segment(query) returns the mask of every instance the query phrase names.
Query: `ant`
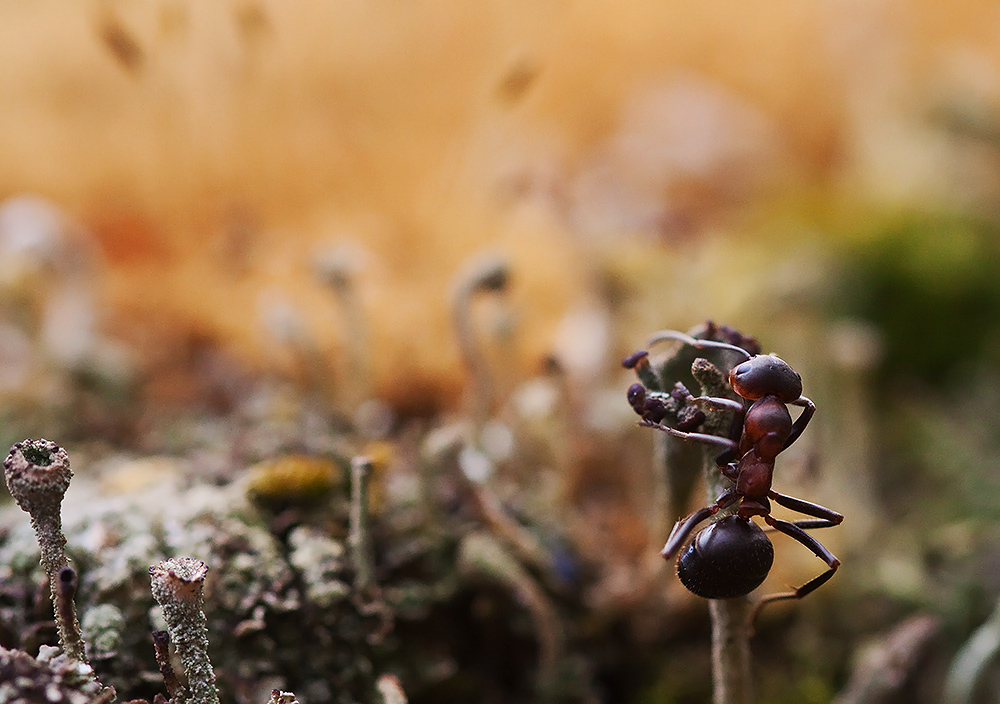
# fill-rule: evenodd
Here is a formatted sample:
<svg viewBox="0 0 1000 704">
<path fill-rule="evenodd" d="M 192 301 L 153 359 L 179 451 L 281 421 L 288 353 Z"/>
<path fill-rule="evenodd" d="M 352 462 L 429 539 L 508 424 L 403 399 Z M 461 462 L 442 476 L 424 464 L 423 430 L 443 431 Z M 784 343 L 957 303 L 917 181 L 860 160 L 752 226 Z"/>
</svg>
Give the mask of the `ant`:
<svg viewBox="0 0 1000 704">
<path fill-rule="evenodd" d="M 815 412 L 815 404 L 802 394 L 801 376 L 782 360 L 771 354 L 752 354 L 741 346 L 713 340 L 697 339 L 677 331 L 662 331 L 650 340 L 650 345 L 664 340 L 678 340 L 695 348 L 728 350 L 739 354 L 746 359 L 729 370 L 728 384 L 743 401 L 711 396 L 693 397 L 681 383 L 668 395 L 635 383 L 628 392 L 629 402 L 641 417 L 640 426 L 655 428 L 681 439 L 722 447 L 725 451 L 716 461 L 722 474 L 735 485 L 719 494 L 714 504 L 698 510 L 675 524 L 660 555 L 670 561 L 701 522 L 735 505 L 736 510 L 700 531 L 678 558 L 677 565 L 679 580 L 696 595 L 711 599 L 733 598 L 747 595 L 764 581 L 773 563 L 773 547 L 764 530 L 750 518 L 759 515 L 768 526 L 798 541 L 826 563 L 827 570 L 794 590 L 768 595 L 758 602 L 754 614 L 766 603 L 787 599 L 801 599 L 831 579 L 841 562 L 806 530 L 840 525 L 844 516 L 828 508 L 774 491 L 771 487 L 776 456 L 799 438 Z M 676 411 L 679 402 L 689 408 L 692 403 L 736 412 L 738 424 L 731 435 L 739 434 L 739 440 L 685 429 L 699 424 L 706 418 L 701 410 L 684 417 Z M 789 522 L 771 515 L 771 501 L 812 518 Z M 626 357 L 625 366 L 645 372 L 645 350 Z M 680 429 L 667 426 L 661 422 L 672 408 L 678 416 Z M 787 405 L 804 408 L 793 424 Z"/>
</svg>

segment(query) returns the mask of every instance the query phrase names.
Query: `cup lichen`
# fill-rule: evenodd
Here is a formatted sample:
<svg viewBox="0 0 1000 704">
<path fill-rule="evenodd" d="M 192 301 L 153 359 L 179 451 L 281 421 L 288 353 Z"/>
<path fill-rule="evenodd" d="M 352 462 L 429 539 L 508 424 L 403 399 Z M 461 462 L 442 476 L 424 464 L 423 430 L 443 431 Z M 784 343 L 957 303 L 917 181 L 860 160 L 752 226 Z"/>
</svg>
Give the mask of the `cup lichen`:
<svg viewBox="0 0 1000 704">
<path fill-rule="evenodd" d="M 149 568 L 153 596 L 161 606 L 171 639 L 175 646 L 187 679 L 186 687 L 178 689 L 174 697 L 174 704 L 218 704 L 219 698 L 215 682 L 215 674 L 208 656 L 207 620 L 204 611 L 204 582 L 208 569 L 204 562 L 190 557 L 180 557 L 163 561 Z"/>
<path fill-rule="evenodd" d="M 76 583 L 75 572 L 67 571 L 66 540 L 62 531 L 61 504 L 73 476 L 67 452 L 55 443 L 44 439 L 34 440 L 28 439 L 14 444 L 3 464 L 6 484 L 17 505 L 28 514 L 40 548 L 40 562 L 47 575 L 62 648 L 68 656 L 83 663 L 88 662 L 73 599 Z"/>
</svg>

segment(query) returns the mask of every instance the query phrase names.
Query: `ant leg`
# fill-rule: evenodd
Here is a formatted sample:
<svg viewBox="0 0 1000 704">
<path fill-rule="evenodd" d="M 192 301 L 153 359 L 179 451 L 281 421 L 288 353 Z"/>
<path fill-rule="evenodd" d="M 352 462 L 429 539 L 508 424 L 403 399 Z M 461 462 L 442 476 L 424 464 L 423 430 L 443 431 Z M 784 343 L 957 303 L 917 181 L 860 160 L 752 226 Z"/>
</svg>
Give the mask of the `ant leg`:
<svg viewBox="0 0 1000 704">
<path fill-rule="evenodd" d="M 666 340 L 677 340 L 696 348 L 701 349 L 707 348 L 731 350 L 739 353 L 749 359 L 753 356 L 750 353 L 738 346 L 723 342 L 708 340 L 697 339 L 679 331 L 671 330 L 664 330 L 653 334 L 647 342 L 647 346 L 651 346 L 659 342 Z"/>
<path fill-rule="evenodd" d="M 768 492 L 768 497 L 780 505 L 818 520 L 809 520 L 795 521 L 794 524 L 806 529 L 815 528 L 830 527 L 841 524 L 844 518 L 842 514 L 820 505 L 790 496 L 782 494 L 772 490 Z"/>
<path fill-rule="evenodd" d="M 738 446 L 736 442 L 724 437 L 701 433 L 683 432 L 662 424 L 644 419 L 638 421 L 638 426 L 653 428 L 667 433 L 675 437 L 687 440 L 709 444 L 719 445 L 727 450 L 735 450 Z"/>
<path fill-rule="evenodd" d="M 684 395 L 683 398 L 686 404 L 704 404 L 719 409 L 723 409 L 745 414 L 747 407 L 744 401 L 740 401 L 724 397 L 700 396 L 694 397 L 683 384 L 678 383 L 675 390 L 678 386 Z"/>
<path fill-rule="evenodd" d="M 698 403 L 703 403 L 717 409 L 721 409 L 739 412 L 743 412 L 745 409 L 744 403 L 727 398 L 719 397 L 710 397 L 706 396 L 692 397 L 687 401 Z"/>
<path fill-rule="evenodd" d="M 840 561 L 831 552 L 799 526 L 766 514 L 763 519 L 775 529 L 798 541 L 826 563 L 829 567 L 826 571 L 792 591 L 773 594 L 761 598 L 756 604 L 750 617 L 751 625 L 758 613 L 766 604 L 781 600 L 794 599 L 801 599 L 828 581 L 834 574 L 840 565 Z"/>
<path fill-rule="evenodd" d="M 738 463 L 734 462 L 728 462 L 724 464 L 717 464 L 718 469 L 723 476 L 734 483 L 738 481 L 739 467 Z"/>
<path fill-rule="evenodd" d="M 669 561 L 684 543 L 698 524 L 738 501 L 741 496 L 733 489 L 729 489 L 721 494 L 714 505 L 700 509 L 687 517 L 678 521 L 674 526 L 661 553 L 664 559 Z"/>
<path fill-rule="evenodd" d="M 797 520 L 791 521 L 792 524 L 804 530 L 809 530 L 828 527 L 831 527 L 837 524 L 824 519 L 799 519 Z M 763 529 L 766 532 L 773 532 L 776 530 L 770 526 L 768 526 Z"/>
<path fill-rule="evenodd" d="M 811 400 L 801 395 L 798 399 L 792 401 L 790 405 L 800 406 L 804 409 L 792 426 L 791 432 L 782 449 L 786 449 L 794 442 L 798 439 L 811 419 L 816 410 L 816 406 Z"/>
</svg>

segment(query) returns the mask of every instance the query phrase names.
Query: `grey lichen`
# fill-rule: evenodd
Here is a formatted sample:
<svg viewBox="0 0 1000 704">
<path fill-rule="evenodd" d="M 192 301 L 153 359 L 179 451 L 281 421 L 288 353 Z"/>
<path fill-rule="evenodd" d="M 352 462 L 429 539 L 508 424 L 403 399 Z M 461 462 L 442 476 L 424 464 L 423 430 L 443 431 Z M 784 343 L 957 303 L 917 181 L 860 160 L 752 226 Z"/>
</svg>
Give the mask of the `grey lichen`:
<svg viewBox="0 0 1000 704">
<path fill-rule="evenodd" d="M 370 620 L 359 615 L 350 600 L 336 598 L 337 591 L 350 588 L 345 541 L 313 525 L 292 530 L 315 539 L 299 545 L 306 553 L 327 555 L 318 591 L 328 590 L 326 607 L 310 600 L 309 591 L 316 573 L 307 574 L 292 564 L 285 541 L 270 529 L 270 514 L 256 508 L 243 481 L 224 486 L 188 485 L 172 477 L 124 495 L 112 495 L 92 476 L 76 478 L 63 509 L 64 528 L 72 553 L 83 574 L 79 599 L 83 616 L 98 605 L 114 604 L 124 616 L 120 629 L 108 620 L 102 637 L 120 639 L 116 657 L 94 661 L 102 679 L 124 693 L 153 693 L 160 680 L 149 631 L 165 625 L 149 589 L 149 566 L 171 555 L 196 554 L 213 566 L 206 609 L 212 648 L 221 678 L 217 683 L 228 700 L 243 684 L 275 680 L 275 673 L 294 671 L 303 681 L 334 680 L 347 691 L 310 697 L 310 701 L 358 701 L 358 693 L 371 686 L 366 635 Z M 42 579 L 32 532 L 19 510 L 0 512 L 0 593 L 31 594 Z M 0 606 L 0 626 L 23 633 L 37 621 L 21 607 Z M 307 664 L 301 660 L 301 642 L 319 642 L 346 631 L 350 636 L 333 640 Z M 346 522 L 347 499 L 336 509 Z M 279 677 L 276 686 L 289 689 L 284 677 Z"/>
<path fill-rule="evenodd" d="M 69 565 L 65 550 L 66 540 L 62 531 L 61 504 L 73 475 L 66 451 L 53 442 L 42 439 L 16 443 L 3 463 L 6 485 L 20 508 L 29 514 L 31 526 L 35 532 L 41 554 L 40 562 L 48 578 L 53 606 L 56 613 L 60 642 L 66 655 L 82 662 L 88 662 L 73 599 L 76 589 L 75 575 L 61 571 Z M 70 586 L 67 574 L 73 582 Z"/>
<path fill-rule="evenodd" d="M 345 569 L 345 549 L 343 543 L 330 538 L 314 528 L 307 526 L 298 526 L 290 532 L 288 539 L 290 564 L 300 572 L 305 589 L 305 595 L 308 601 L 322 608 L 328 608 L 347 597 L 350 592 L 350 586 L 339 578 Z"/>
<path fill-rule="evenodd" d="M 174 698 L 175 704 L 183 704 L 187 701 L 197 704 L 218 704 L 219 700 L 214 671 L 208 656 L 208 642 L 207 621 L 204 611 L 204 582 L 208 569 L 204 562 L 190 557 L 180 557 L 163 561 L 149 568 L 153 596 L 161 606 L 171 639 L 175 646 L 187 679 L 186 691 L 181 688 Z"/>
<path fill-rule="evenodd" d="M 349 544 L 351 551 L 352 562 L 355 570 L 355 586 L 359 593 L 369 594 L 375 588 L 374 571 L 374 558 L 369 529 L 369 483 L 373 466 L 371 459 L 366 457 L 357 457 L 352 460 L 351 469 L 351 498 Z"/>
<path fill-rule="evenodd" d="M 386 674 L 379 677 L 376 683 L 376 687 L 382 699 L 382 704 L 407 704 L 407 699 L 398 679 L 392 675 Z"/>
<path fill-rule="evenodd" d="M 60 652 L 59 648 L 42 646 L 36 659 L 23 651 L 0 649 L 0 701 L 4 704 L 38 704 L 45 701 L 54 704 L 94 704 L 110 701 L 108 692 L 102 693 L 102 686 L 95 680 L 93 671 L 89 665 Z"/>
<path fill-rule="evenodd" d="M 150 594 L 149 566 L 174 555 L 196 555 L 212 568 L 205 590 L 205 613 L 220 700 L 252 704 L 264 702 L 271 689 L 296 692 L 311 703 L 352 704 L 380 701 L 375 681 L 382 672 L 396 672 L 414 689 L 449 684 L 464 653 L 449 650 L 451 628 L 466 615 L 452 606 L 452 600 L 465 589 L 480 590 L 485 580 L 461 575 L 455 566 L 456 536 L 468 531 L 469 513 L 439 513 L 448 524 L 425 527 L 413 501 L 385 492 L 374 476 L 371 514 L 355 522 L 371 549 L 373 594 L 360 594 L 348 540 L 352 502 L 342 486 L 329 491 L 322 506 L 288 499 L 279 505 L 261 505 L 244 474 L 221 486 L 188 481 L 194 469 L 177 457 L 156 460 L 175 465 L 120 494 L 110 489 L 109 476 L 138 476 L 151 461 L 115 457 L 94 461 L 74 481 L 63 505 L 62 519 L 69 549 L 81 575 L 78 602 L 86 624 L 92 662 L 104 682 L 114 685 L 125 698 L 163 693 L 165 681 L 149 633 L 166 627 L 167 615 Z M 45 636 L 33 597 L 44 577 L 38 563 L 33 534 L 22 513 L 14 507 L 0 511 L 0 596 L 0 628 L 25 652 Z M 527 674 L 515 687 L 526 692 L 534 678 Z M 122 619 L 110 610 L 95 610 L 101 605 L 114 605 Z M 369 504 L 359 496 L 354 508 Z"/>
<path fill-rule="evenodd" d="M 271 693 L 271 697 L 268 704 L 300 704 L 294 693 L 281 691 L 275 688 Z"/>
<path fill-rule="evenodd" d="M 85 634 L 90 656 L 95 659 L 104 659 L 116 656 L 121 648 L 121 633 L 125 626 L 125 618 L 122 612 L 117 606 L 110 604 L 100 604 L 89 609 L 84 613 L 81 624 L 83 633 Z"/>
</svg>

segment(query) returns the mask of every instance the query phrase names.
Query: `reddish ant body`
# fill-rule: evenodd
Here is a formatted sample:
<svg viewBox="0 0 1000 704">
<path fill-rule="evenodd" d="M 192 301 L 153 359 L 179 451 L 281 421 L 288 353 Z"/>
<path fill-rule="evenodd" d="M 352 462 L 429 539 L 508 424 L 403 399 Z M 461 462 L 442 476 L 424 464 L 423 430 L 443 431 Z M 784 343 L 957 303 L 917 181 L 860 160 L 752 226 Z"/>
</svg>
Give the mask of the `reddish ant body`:
<svg viewBox="0 0 1000 704">
<path fill-rule="evenodd" d="M 705 598 L 732 598 L 747 595 L 764 581 L 773 563 L 773 547 L 764 532 L 751 518 L 758 515 L 773 529 L 790 536 L 827 563 L 827 570 L 794 590 L 765 596 L 756 607 L 777 600 L 802 598 L 829 580 L 840 565 L 839 559 L 805 531 L 840 524 L 844 516 L 825 507 L 774 491 L 772 481 L 776 456 L 799 438 L 815 411 L 814 403 L 802 395 L 801 377 L 789 365 L 774 355 L 754 354 L 737 345 L 711 340 L 697 339 L 673 330 L 656 334 L 651 343 L 674 338 L 696 348 L 710 348 L 735 351 L 747 359 L 729 371 L 729 384 L 743 402 L 721 397 L 691 397 L 681 385 L 671 395 L 648 390 L 639 383 L 629 389 L 629 402 L 642 417 L 640 425 L 655 428 L 681 439 L 720 446 L 726 450 L 717 460 L 721 473 L 735 484 L 720 494 L 713 505 L 702 508 L 676 523 L 660 554 L 670 561 L 701 522 L 735 505 L 735 513 L 718 520 L 697 534 L 678 559 L 678 574 L 683 584 L 692 592 Z M 664 399 L 677 401 L 679 397 L 684 403 L 736 411 L 740 420 L 739 439 L 677 429 L 661 423 L 667 413 Z M 771 516 L 771 501 L 812 518 L 791 522 Z M 643 364 L 644 354 L 638 353 L 627 358 L 626 367 Z M 787 404 L 803 407 L 803 411 L 793 423 Z"/>
</svg>

